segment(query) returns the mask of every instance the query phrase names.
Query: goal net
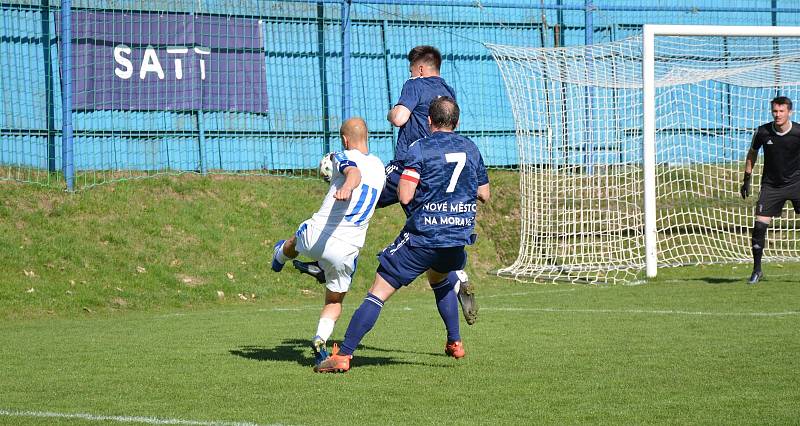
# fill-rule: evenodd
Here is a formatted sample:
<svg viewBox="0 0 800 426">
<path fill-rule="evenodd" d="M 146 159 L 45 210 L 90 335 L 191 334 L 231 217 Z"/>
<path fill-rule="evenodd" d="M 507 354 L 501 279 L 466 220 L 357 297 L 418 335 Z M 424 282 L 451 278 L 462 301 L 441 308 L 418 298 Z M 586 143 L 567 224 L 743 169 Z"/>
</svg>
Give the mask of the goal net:
<svg viewBox="0 0 800 426">
<path fill-rule="evenodd" d="M 533 48 L 486 44 L 500 68 L 512 106 L 519 150 L 521 205 L 520 255 L 512 265 L 499 271 L 500 275 L 534 281 L 631 282 L 641 278 L 650 257 L 655 275 L 655 267 L 721 263 L 750 262 L 750 231 L 761 175 L 762 152 L 754 172 L 753 195 L 745 201 L 738 195 L 746 156 L 755 128 L 771 120 L 769 100 L 781 94 L 800 102 L 800 37 L 732 36 L 655 36 L 652 45 L 653 83 L 648 94 L 643 79 L 643 35 L 603 45 L 556 48 Z M 800 222 L 788 203 L 781 218 L 774 219 L 768 231 L 765 262 L 800 260 Z M 645 141 L 644 101 L 649 95 L 655 114 L 650 149 Z"/>
</svg>

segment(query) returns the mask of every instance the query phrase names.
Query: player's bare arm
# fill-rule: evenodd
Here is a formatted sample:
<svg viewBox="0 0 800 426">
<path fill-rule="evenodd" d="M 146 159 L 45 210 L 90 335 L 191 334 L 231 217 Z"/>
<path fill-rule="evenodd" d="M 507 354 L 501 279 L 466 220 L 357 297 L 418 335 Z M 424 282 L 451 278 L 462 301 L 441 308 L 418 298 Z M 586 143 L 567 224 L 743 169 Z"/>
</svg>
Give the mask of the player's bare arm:
<svg viewBox="0 0 800 426">
<path fill-rule="evenodd" d="M 338 200 L 346 200 L 350 199 L 353 190 L 360 185 L 361 179 L 361 172 L 357 167 L 349 166 L 345 168 L 343 173 L 345 176 L 345 181 L 339 189 L 334 193 L 334 198 Z"/>
<path fill-rule="evenodd" d="M 485 203 L 489 201 L 490 197 L 490 190 L 488 182 L 487 184 L 482 185 L 477 188 L 477 199 L 483 203 Z"/>
<path fill-rule="evenodd" d="M 416 189 L 418 185 L 418 178 L 415 180 L 405 178 L 406 174 L 404 171 L 404 175 L 401 178 L 398 184 L 398 197 L 401 204 L 407 205 L 413 200 Z"/>
<path fill-rule="evenodd" d="M 391 109 L 387 115 L 387 119 L 393 126 L 397 127 L 401 127 L 407 123 L 410 117 L 412 112 L 406 106 L 397 104 Z"/>
</svg>

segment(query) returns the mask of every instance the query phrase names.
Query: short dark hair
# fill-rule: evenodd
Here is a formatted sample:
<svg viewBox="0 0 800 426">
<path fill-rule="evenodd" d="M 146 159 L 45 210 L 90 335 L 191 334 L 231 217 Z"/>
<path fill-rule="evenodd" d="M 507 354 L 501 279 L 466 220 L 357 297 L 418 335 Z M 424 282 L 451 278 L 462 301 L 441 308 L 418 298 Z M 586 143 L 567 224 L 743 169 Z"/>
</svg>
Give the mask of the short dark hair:
<svg viewBox="0 0 800 426">
<path fill-rule="evenodd" d="M 460 110 L 458 105 L 453 98 L 443 96 L 432 101 L 429 107 L 429 115 L 431 119 L 431 124 L 438 128 L 451 130 L 455 129 L 458 123 L 460 115 Z"/>
<path fill-rule="evenodd" d="M 408 59 L 410 66 L 420 62 L 439 70 L 442 62 L 442 58 L 440 52 L 435 47 L 426 45 L 413 47 L 408 54 Z"/>
<path fill-rule="evenodd" d="M 780 96 L 776 97 L 772 100 L 770 105 L 786 105 L 790 111 L 791 111 L 793 107 L 791 99 L 785 96 Z"/>
</svg>

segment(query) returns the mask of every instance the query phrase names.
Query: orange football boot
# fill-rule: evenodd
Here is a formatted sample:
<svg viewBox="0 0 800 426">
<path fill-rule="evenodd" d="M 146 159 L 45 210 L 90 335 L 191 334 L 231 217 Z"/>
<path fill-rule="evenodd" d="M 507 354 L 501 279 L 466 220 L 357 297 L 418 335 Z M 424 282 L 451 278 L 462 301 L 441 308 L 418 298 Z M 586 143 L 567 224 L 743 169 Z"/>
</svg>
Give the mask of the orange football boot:
<svg viewBox="0 0 800 426">
<path fill-rule="evenodd" d="M 458 359 L 463 358 L 466 354 L 463 345 L 462 341 L 457 341 L 453 342 L 448 342 L 445 347 L 445 354 L 454 358 Z"/>
<path fill-rule="evenodd" d="M 345 372 L 349 370 L 350 366 L 350 360 L 352 359 L 352 355 L 340 355 L 338 346 L 335 342 L 332 347 L 331 355 L 314 367 L 314 371 L 320 373 L 326 373 Z M 462 350 L 462 357 L 463 355 L 463 348 Z"/>
</svg>

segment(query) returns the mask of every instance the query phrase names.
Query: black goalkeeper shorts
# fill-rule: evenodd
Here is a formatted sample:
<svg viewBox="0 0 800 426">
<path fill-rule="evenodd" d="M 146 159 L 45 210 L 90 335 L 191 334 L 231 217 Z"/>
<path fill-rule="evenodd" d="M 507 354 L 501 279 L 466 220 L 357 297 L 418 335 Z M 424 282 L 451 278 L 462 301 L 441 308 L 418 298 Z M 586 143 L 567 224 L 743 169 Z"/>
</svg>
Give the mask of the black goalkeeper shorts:
<svg viewBox="0 0 800 426">
<path fill-rule="evenodd" d="M 762 216 L 779 217 L 787 200 L 792 202 L 795 213 L 800 214 L 800 181 L 784 187 L 776 187 L 765 184 L 761 185 L 759 197 L 756 207 L 756 216 Z"/>
</svg>

